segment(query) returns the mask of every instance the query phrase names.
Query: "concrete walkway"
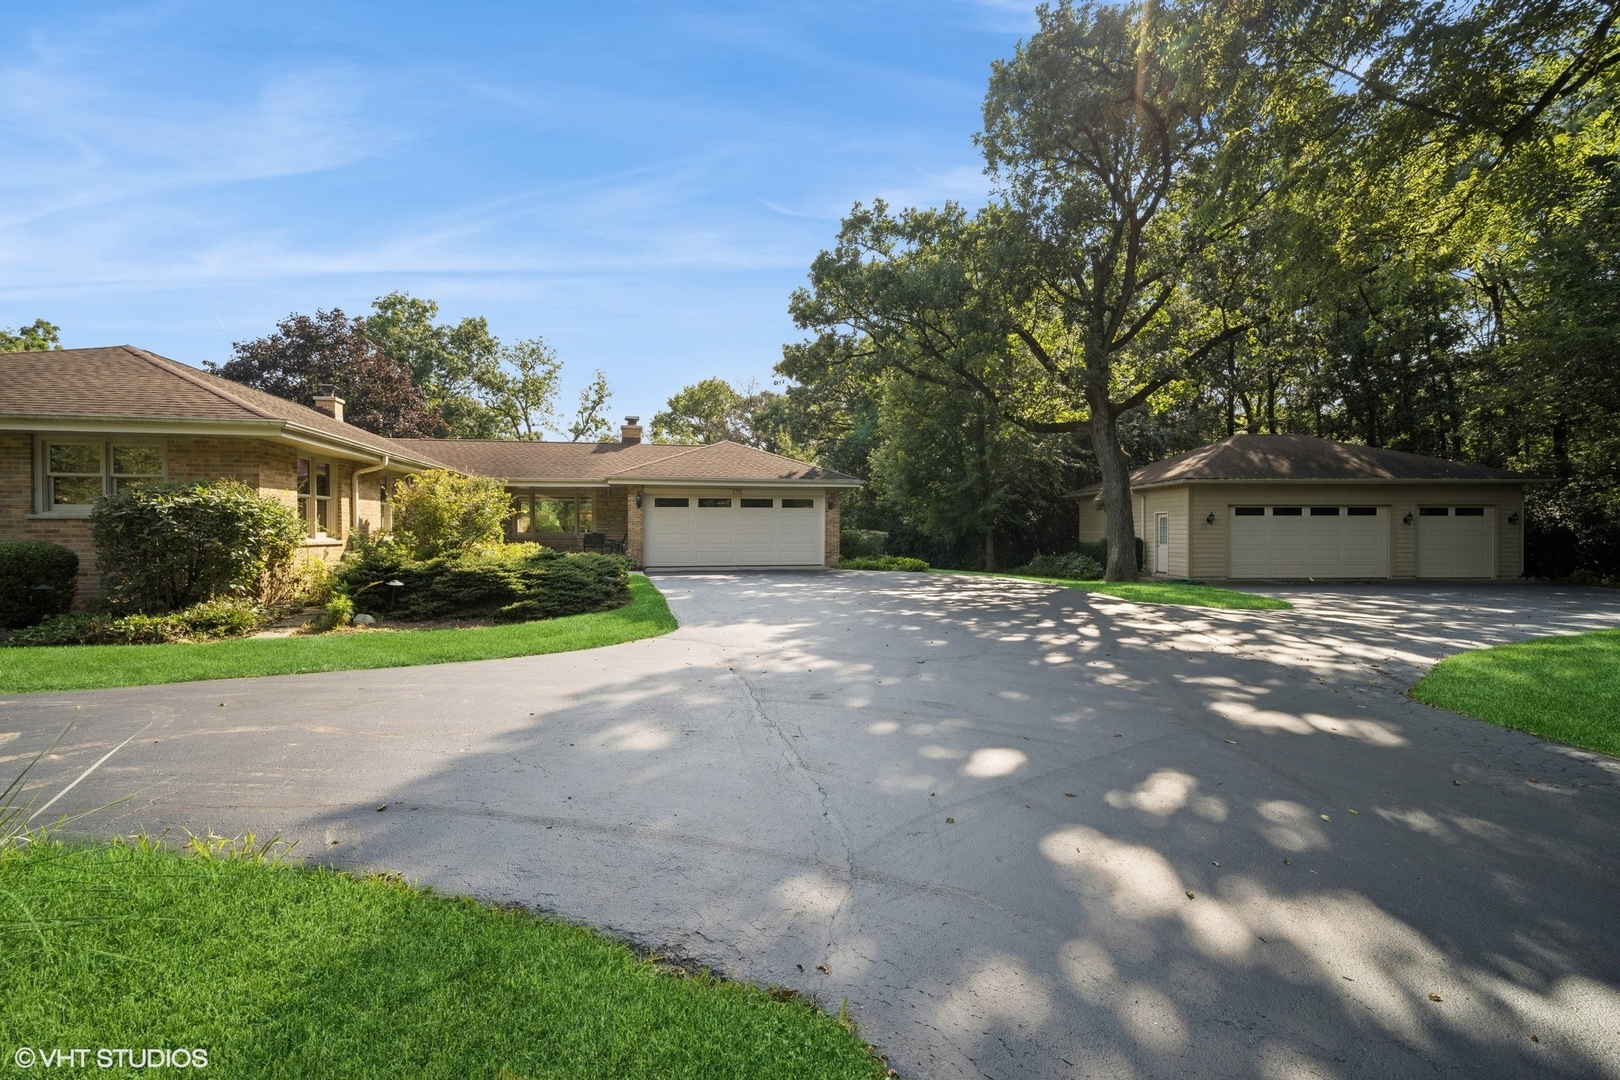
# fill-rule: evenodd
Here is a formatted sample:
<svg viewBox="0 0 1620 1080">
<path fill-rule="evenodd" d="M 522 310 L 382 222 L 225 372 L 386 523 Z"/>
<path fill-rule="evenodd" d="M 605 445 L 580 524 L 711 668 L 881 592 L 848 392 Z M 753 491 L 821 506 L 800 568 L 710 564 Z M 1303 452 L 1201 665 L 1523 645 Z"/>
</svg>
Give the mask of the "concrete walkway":
<svg viewBox="0 0 1620 1080">
<path fill-rule="evenodd" d="M 1620 1076 L 1620 763 L 1414 704 L 1401 694 L 1436 657 L 1499 640 L 1620 625 L 1615 593 L 1530 587 L 1275 590 L 1298 605 L 1291 613 L 1149 607 L 1008 579 L 830 572 L 658 576 L 683 626 L 672 636 L 584 653 L 471 664 L 23 697 L 0 702 L 0 754 L 9 763 L 77 721 L 54 772 L 67 775 L 143 724 L 151 728 L 86 784 L 80 806 L 155 784 L 142 798 L 89 822 L 96 832 L 181 829 L 295 837 L 307 859 L 403 872 L 440 890 L 538 906 L 757 981 L 800 987 L 835 1009 L 841 1000 L 904 1076 L 1098 1077 Z"/>
</svg>

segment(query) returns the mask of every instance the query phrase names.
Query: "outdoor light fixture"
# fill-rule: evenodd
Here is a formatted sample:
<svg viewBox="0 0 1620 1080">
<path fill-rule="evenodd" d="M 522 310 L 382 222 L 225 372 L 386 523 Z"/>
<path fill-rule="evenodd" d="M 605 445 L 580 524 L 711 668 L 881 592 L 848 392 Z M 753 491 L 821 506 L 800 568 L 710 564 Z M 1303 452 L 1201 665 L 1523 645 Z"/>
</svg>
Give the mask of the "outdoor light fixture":
<svg viewBox="0 0 1620 1080">
<path fill-rule="evenodd" d="M 638 492 L 635 499 L 635 505 L 637 509 L 642 508 L 643 498 L 642 494 Z"/>
<path fill-rule="evenodd" d="M 1206 517 L 1206 524 L 1212 526 L 1215 521 L 1215 516 L 1211 510 Z"/>
<path fill-rule="evenodd" d="M 1516 525 L 1519 520 L 1519 515 L 1517 511 L 1509 515 L 1508 522 L 1511 525 Z"/>
<path fill-rule="evenodd" d="M 393 579 L 384 583 L 390 588 L 390 614 L 394 611 L 397 598 L 397 590 L 405 584 L 397 579 Z"/>
<path fill-rule="evenodd" d="M 1404 524 L 1411 525 L 1413 521 L 1413 516 L 1411 512 L 1408 512 L 1402 520 Z"/>
</svg>

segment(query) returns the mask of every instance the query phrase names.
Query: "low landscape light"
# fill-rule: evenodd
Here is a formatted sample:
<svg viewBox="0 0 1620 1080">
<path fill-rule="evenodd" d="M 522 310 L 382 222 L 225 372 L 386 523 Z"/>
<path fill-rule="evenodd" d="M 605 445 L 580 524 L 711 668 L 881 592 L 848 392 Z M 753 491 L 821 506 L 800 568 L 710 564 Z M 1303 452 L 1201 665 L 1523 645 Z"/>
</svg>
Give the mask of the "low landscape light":
<svg viewBox="0 0 1620 1080">
<path fill-rule="evenodd" d="M 390 602 L 389 609 L 391 614 L 394 611 L 397 598 L 397 592 L 399 588 L 403 587 L 404 582 L 397 579 L 392 579 L 384 583 L 390 588 Z"/>
</svg>

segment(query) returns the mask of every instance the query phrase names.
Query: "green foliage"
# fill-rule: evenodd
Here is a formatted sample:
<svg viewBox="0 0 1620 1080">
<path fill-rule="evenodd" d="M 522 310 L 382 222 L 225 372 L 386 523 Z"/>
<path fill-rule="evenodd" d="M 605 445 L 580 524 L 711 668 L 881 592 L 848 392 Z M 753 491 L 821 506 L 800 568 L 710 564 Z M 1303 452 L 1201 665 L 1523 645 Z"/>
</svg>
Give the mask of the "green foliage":
<svg viewBox="0 0 1620 1080">
<path fill-rule="evenodd" d="M 840 569 L 919 572 L 930 570 L 929 564 L 924 560 L 903 556 L 877 556 L 870 557 L 840 558 L 838 565 Z"/>
<path fill-rule="evenodd" d="M 1103 565 L 1093 557 L 1079 552 L 1071 552 L 1057 555 L 1038 555 L 1018 571 L 1022 574 L 1071 580 L 1097 580 L 1103 576 Z"/>
<path fill-rule="evenodd" d="M 888 535 L 885 531 L 850 528 L 843 528 L 840 533 L 840 555 L 846 558 L 869 557 L 884 556 Z"/>
<path fill-rule="evenodd" d="M 546 619 L 616 608 L 629 601 L 627 560 L 620 556 L 591 553 L 561 553 L 533 544 L 512 544 L 484 548 L 418 560 L 396 545 L 379 545 L 347 557 L 338 569 L 337 580 L 358 611 L 410 620 L 462 617 L 484 617 L 517 620 Z M 404 583 L 396 589 L 385 584 L 392 579 Z"/>
<path fill-rule="evenodd" d="M 88 612 L 59 615 L 11 634 L 4 643 L 13 646 L 100 645 L 114 644 L 137 645 L 208 641 L 250 633 L 264 625 L 264 611 L 250 599 L 223 597 L 200 602 L 182 610 L 156 614 L 137 613 L 120 615 L 104 612 Z"/>
<path fill-rule="evenodd" d="M 606 415 L 612 394 L 604 373 L 598 368 L 588 384 L 581 390 L 577 411 L 565 432 L 572 442 L 594 442 L 611 441 L 614 431 Z"/>
<path fill-rule="evenodd" d="M 423 393 L 429 407 L 442 417 L 452 438 L 502 438 L 502 421 L 488 406 L 488 398 L 501 376 L 500 346 L 483 317 L 467 317 L 455 325 L 434 323 L 440 310 L 437 302 L 394 291 L 373 301 L 373 313 L 363 320 L 364 331 L 381 352 L 408 370 L 411 383 Z"/>
<path fill-rule="evenodd" d="M 652 438 L 660 442 L 704 444 L 730 441 L 774 452 L 787 452 L 792 449 L 790 440 L 784 440 L 775 406 L 781 395 L 750 384 L 739 390 L 716 376 L 683 388 L 668 400 L 667 407 L 652 417 Z"/>
<path fill-rule="evenodd" d="M 352 621 L 355 614 L 355 606 L 353 600 L 347 595 L 339 594 L 332 597 L 325 606 L 319 624 L 319 630 L 328 631 L 349 625 Z"/>
<path fill-rule="evenodd" d="M 20 327 L 15 331 L 0 327 L 0 353 L 57 350 L 62 348 L 59 339 L 60 328 L 41 318 L 28 325 Z"/>
<path fill-rule="evenodd" d="M 217 596 L 247 596 L 288 561 L 306 536 L 305 526 L 293 510 L 235 480 L 175 485 L 147 484 L 131 486 L 95 502 L 90 526 L 98 551 L 104 586 L 112 602 L 152 613 L 177 610 Z"/>
<path fill-rule="evenodd" d="M 332 595 L 333 583 L 332 565 L 319 558 L 294 558 L 274 571 L 266 574 L 260 586 L 260 599 L 265 606 L 275 609 L 294 609 L 325 605 Z M 355 546 L 364 542 L 362 535 L 357 533 L 351 541 Z"/>
<path fill-rule="evenodd" d="M 511 500 L 499 478 L 463 476 L 440 469 L 403 477 L 392 490 L 394 533 L 420 559 L 463 552 L 502 541 L 504 521 L 512 514 Z"/>
<path fill-rule="evenodd" d="M 76 646 L 69 649 L 17 649 L 0 666 L 0 693 L 26 693 L 53 690 L 71 690 L 329 671 L 362 670 L 537 655 L 599 647 L 666 634 L 678 626 L 662 597 L 646 577 L 637 574 L 630 579 L 631 604 L 614 610 L 557 619 L 482 627 L 436 630 L 394 630 L 373 633 L 243 638 L 198 644 Z"/>
<path fill-rule="evenodd" d="M 30 626 L 44 618 L 71 610 L 75 594 L 79 561 L 75 553 L 62 546 L 39 541 L 0 541 L 0 631 Z M 49 589 L 36 589 L 40 585 L 49 585 Z"/>
<path fill-rule="evenodd" d="M 681 1077 L 748 1078 L 752 1080 L 880 1080 L 886 1070 L 847 1023 L 787 996 L 663 963 L 584 927 L 506 907 L 438 895 L 389 875 L 307 869 L 243 839 L 237 856 L 172 852 L 153 842 L 30 846 L 0 869 L 0 886 L 15 905 L 33 914 L 43 933 L 7 935 L 0 965 L 7 996 L 0 1031 L 9 1046 L 206 1047 L 209 1067 L 192 1072 L 231 1077 L 309 1076 L 346 1080 L 381 1076 L 657 1080 Z"/>
</svg>

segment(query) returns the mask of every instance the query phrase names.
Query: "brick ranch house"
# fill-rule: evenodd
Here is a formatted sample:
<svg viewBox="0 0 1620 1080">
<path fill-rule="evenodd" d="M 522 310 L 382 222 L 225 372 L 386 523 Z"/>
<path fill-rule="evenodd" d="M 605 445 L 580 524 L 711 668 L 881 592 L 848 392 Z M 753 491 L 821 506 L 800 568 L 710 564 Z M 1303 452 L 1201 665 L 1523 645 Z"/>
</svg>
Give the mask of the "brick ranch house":
<svg viewBox="0 0 1620 1080">
<path fill-rule="evenodd" d="M 324 395 L 308 406 L 284 400 L 131 346 L 6 354 L 0 365 L 0 540 L 35 539 L 66 545 L 81 556 L 80 598 L 95 596 L 98 583 L 88 518 L 93 500 L 132 482 L 237 479 L 297 510 L 308 525 L 305 557 L 337 560 L 357 528 L 389 529 L 388 491 L 398 477 L 434 468 L 503 479 L 514 499 L 507 537 L 566 550 L 619 549 L 644 568 L 834 566 L 838 557 L 839 495 L 862 482 L 854 477 L 729 442 L 700 446 L 645 443 L 633 417 L 616 443 L 505 442 L 384 438 L 343 422 L 343 400 Z"/>
</svg>

